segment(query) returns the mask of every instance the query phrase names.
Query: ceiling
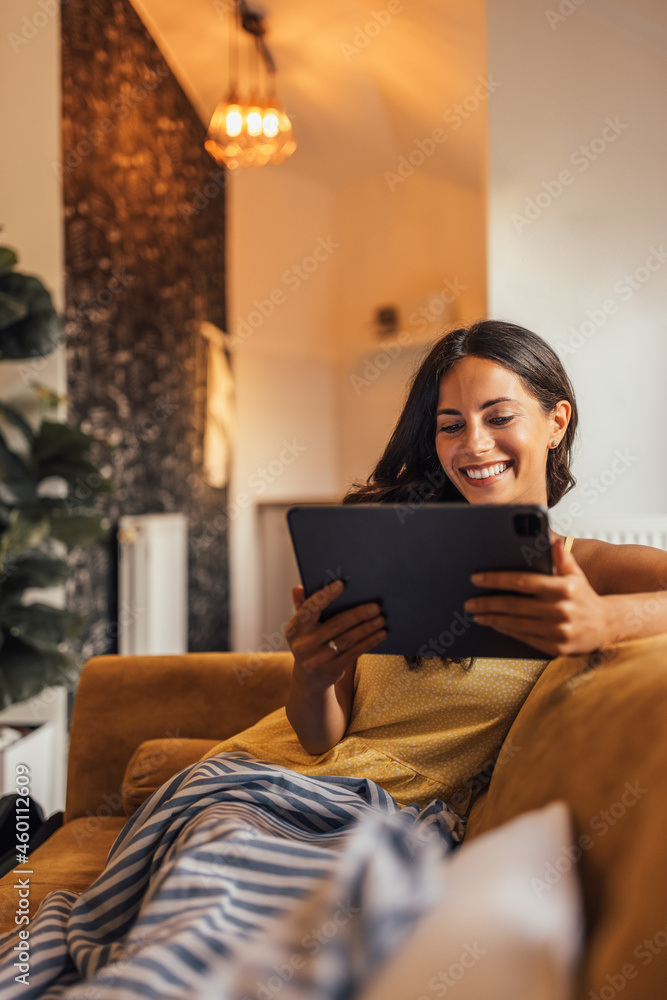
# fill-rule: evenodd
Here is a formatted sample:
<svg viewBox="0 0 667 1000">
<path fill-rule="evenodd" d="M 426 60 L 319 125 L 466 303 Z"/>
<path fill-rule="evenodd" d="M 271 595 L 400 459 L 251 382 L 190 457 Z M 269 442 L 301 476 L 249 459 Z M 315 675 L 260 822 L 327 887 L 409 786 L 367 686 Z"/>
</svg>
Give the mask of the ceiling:
<svg viewBox="0 0 667 1000">
<path fill-rule="evenodd" d="M 250 8 L 266 15 L 267 40 L 278 69 L 278 94 L 293 121 L 298 150 L 288 162 L 293 171 L 336 185 L 398 168 L 399 157 L 408 155 L 443 122 L 443 115 L 457 102 L 470 98 L 486 70 L 486 0 L 332 0 L 248 0 Z M 131 0 L 205 125 L 227 88 L 229 0 Z M 483 187 L 486 152 L 486 108 L 485 102 L 456 129 L 446 125 L 447 138 L 420 167 L 421 172 L 477 190 Z M 667 37 L 667 6 L 663 0 L 588 0 L 577 12 L 664 48 Z"/>
<path fill-rule="evenodd" d="M 291 169 L 334 185 L 397 169 L 399 158 L 415 149 L 417 142 L 430 139 L 433 129 L 443 125 L 448 139 L 436 147 L 420 170 L 471 188 L 482 187 L 486 144 L 485 102 L 455 129 L 443 122 L 443 115 L 452 105 L 472 95 L 485 71 L 485 0 L 379 0 L 376 4 L 353 0 L 267 0 L 260 5 L 249 0 L 249 6 L 266 14 L 268 30 L 266 39 L 277 66 L 277 92 L 292 120 L 298 148 L 289 162 Z M 228 85 L 228 0 L 131 0 L 205 125 Z"/>
</svg>

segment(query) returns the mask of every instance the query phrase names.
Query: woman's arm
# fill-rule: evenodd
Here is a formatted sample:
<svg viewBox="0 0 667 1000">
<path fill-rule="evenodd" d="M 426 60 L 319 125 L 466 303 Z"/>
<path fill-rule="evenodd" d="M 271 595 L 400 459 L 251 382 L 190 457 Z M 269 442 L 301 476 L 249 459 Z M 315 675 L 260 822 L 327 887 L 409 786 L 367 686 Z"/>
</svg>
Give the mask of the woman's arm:
<svg viewBox="0 0 667 1000">
<path fill-rule="evenodd" d="M 353 699 L 353 683 L 356 659 L 339 680 L 325 687 L 316 683 L 295 664 L 290 688 L 286 704 L 286 714 L 303 748 L 309 753 L 315 755 L 323 753 L 335 746 L 342 738 L 348 725 Z"/>
<path fill-rule="evenodd" d="M 667 584 L 667 553 L 647 546 L 612 546 L 607 543 L 597 551 L 591 574 L 603 594 L 592 587 L 587 577 L 571 553 L 566 552 L 560 539 L 555 539 L 552 544 L 554 575 L 497 572 L 472 576 L 472 582 L 484 587 L 496 587 L 518 592 L 517 596 L 505 595 L 479 597 L 466 602 L 465 609 L 475 613 L 475 620 L 527 642 L 551 656 L 585 653 L 629 639 L 641 638 L 667 632 L 667 594 L 662 587 Z"/>
<path fill-rule="evenodd" d="M 572 547 L 572 553 L 594 589 L 599 595 L 644 593 L 667 589 L 667 552 L 651 546 L 635 544 L 612 544 L 599 539 L 576 539 Z"/>
<path fill-rule="evenodd" d="M 603 596 L 609 623 L 608 628 L 612 643 L 650 636 L 667 632 L 667 552 L 650 546 L 633 544 L 616 545 L 597 540 L 587 540 L 586 561 L 592 567 L 587 577 L 597 592 Z"/>
<path fill-rule="evenodd" d="M 371 649 L 385 638 L 384 619 L 377 604 L 365 604 L 340 613 L 325 622 L 319 622 L 320 613 L 342 592 L 342 582 L 335 581 L 305 600 L 302 586 L 293 589 L 296 614 L 284 630 L 295 660 L 286 707 L 287 717 L 304 749 L 314 755 L 326 752 L 341 740 L 349 723 L 354 691 L 354 674 L 358 657 Z M 336 649 L 329 646 L 330 641 L 334 642 Z"/>
<path fill-rule="evenodd" d="M 602 597 L 607 610 L 608 622 L 607 632 L 609 637 L 606 641 L 607 645 L 624 641 L 651 636 L 667 632 L 667 592 L 662 590 L 635 594 L 610 594 Z"/>
</svg>

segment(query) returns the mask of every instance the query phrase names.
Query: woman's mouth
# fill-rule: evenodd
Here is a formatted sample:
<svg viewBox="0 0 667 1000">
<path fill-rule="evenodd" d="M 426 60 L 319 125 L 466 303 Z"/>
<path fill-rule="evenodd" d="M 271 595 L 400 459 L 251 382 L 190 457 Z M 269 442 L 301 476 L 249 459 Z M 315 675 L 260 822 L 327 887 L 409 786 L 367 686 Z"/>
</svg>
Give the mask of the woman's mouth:
<svg viewBox="0 0 667 1000">
<path fill-rule="evenodd" d="M 491 484 L 499 481 L 508 469 L 513 465 L 512 461 L 493 464 L 479 469 L 463 469 L 462 471 L 468 480 L 477 485 L 482 485 Z"/>
</svg>

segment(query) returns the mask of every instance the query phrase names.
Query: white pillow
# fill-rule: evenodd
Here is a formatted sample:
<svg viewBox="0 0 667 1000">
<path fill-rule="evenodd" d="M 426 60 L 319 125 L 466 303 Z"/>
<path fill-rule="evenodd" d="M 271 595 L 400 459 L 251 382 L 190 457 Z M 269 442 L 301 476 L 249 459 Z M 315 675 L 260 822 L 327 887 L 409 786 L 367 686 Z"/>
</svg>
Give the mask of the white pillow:
<svg viewBox="0 0 667 1000">
<path fill-rule="evenodd" d="M 442 903 L 422 918 L 393 958 L 378 971 L 357 1000 L 434 1000 L 451 995 L 454 1000 L 567 1000 L 573 996 L 575 970 L 583 945 L 583 909 L 574 860 L 576 856 L 567 805 L 557 801 L 542 809 L 529 812 L 470 842 L 442 864 Z"/>
</svg>

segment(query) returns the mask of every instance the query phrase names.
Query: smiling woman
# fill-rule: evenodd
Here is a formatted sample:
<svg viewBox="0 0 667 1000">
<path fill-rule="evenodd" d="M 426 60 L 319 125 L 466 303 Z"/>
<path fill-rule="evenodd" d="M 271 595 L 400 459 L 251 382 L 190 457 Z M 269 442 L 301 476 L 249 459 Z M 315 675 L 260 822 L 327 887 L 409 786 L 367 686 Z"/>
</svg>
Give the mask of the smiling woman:
<svg viewBox="0 0 667 1000">
<path fill-rule="evenodd" d="M 346 502 L 410 502 L 420 498 L 428 502 L 533 502 L 552 507 L 576 484 L 569 465 L 578 419 L 574 390 L 556 352 L 540 336 L 513 324 L 489 320 L 453 331 L 437 341 L 415 373 L 403 411 L 382 457 L 365 484 L 355 484 L 346 497 Z M 510 478 L 505 472 L 490 477 L 483 469 L 509 463 Z M 482 471 L 482 479 L 466 474 L 465 469 Z M 502 483 L 503 493 L 489 488 Z"/>
<path fill-rule="evenodd" d="M 547 413 L 532 391 L 528 392 L 514 373 L 493 361 L 470 355 L 461 361 L 441 380 L 436 424 L 436 450 L 443 469 L 470 502 L 478 502 L 476 494 L 484 502 L 510 502 L 547 504 L 547 485 L 544 467 L 550 450 L 557 448 L 568 424 L 573 408 L 568 399 L 562 399 Z M 467 411 L 444 405 L 453 402 Z M 547 397 L 543 406 L 549 406 L 551 400 Z"/>
<path fill-rule="evenodd" d="M 515 324 L 487 320 L 453 331 L 436 342 L 413 377 L 408 397 L 385 451 L 365 484 L 354 484 L 345 502 L 404 502 L 535 503 L 553 508 L 576 484 L 569 465 L 579 417 L 573 388 L 557 354 L 540 336 Z M 615 545 L 592 539 L 575 539 L 566 547 L 561 536 L 551 531 L 555 576 L 536 574 L 490 574 L 484 585 L 516 591 L 517 595 L 484 596 L 467 603 L 465 609 L 480 615 L 477 621 L 536 646 L 551 656 L 591 651 L 616 642 L 667 632 L 667 608 L 648 619 L 639 612 L 649 599 L 654 601 L 667 575 L 667 553 L 649 546 Z"/>
</svg>

